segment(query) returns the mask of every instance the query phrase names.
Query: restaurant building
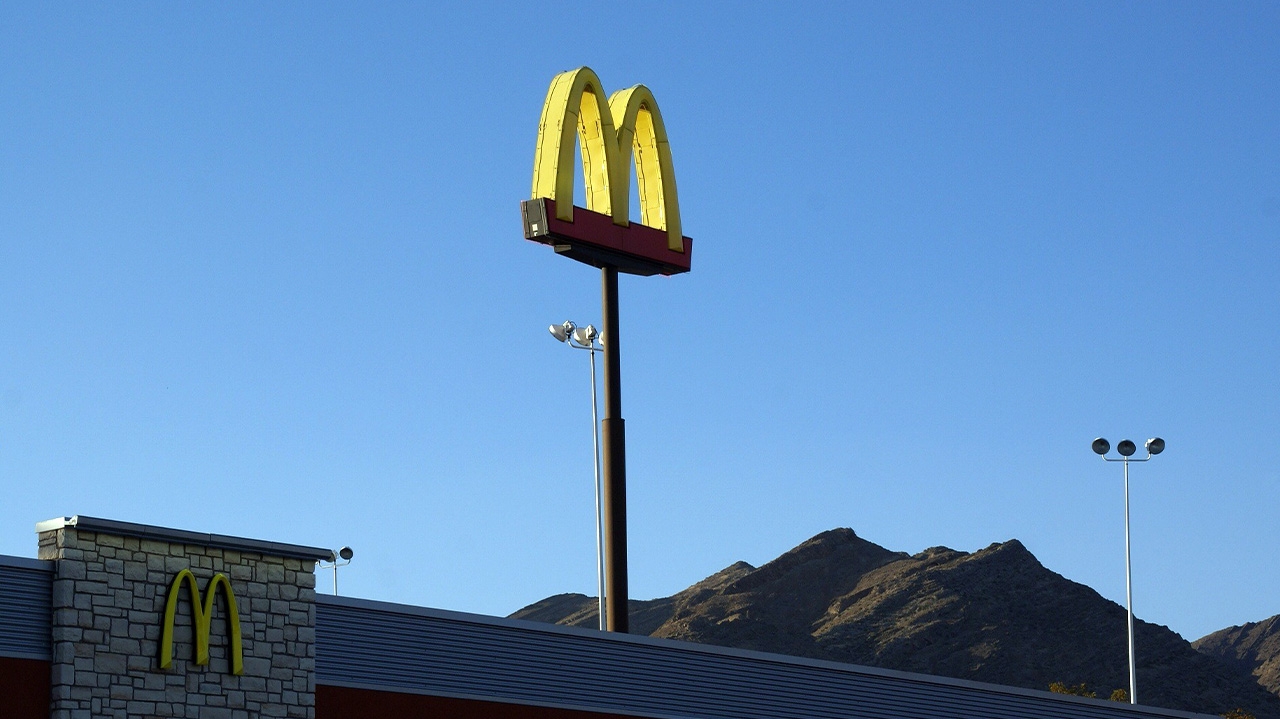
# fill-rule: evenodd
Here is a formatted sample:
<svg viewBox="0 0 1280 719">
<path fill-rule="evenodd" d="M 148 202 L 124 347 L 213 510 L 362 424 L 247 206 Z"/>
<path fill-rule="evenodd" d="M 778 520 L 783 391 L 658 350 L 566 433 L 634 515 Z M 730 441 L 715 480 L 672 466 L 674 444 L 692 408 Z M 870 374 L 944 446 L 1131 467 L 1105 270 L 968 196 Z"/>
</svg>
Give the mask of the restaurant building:
<svg viewBox="0 0 1280 719">
<path fill-rule="evenodd" d="M 37 523 L 38 559 L 0 556 L 0 715 L 3 719 L 177 717 L 196 719 L 446 717 L 497 719 L 599 719 L 615 717 L 666 719 L 1082 719 L 1213 718 L 1203 715 L 867 667 L 350 598 L 316 595 L 315 564 L 332 556 L 327 549 L 77 516 Z"/>
</svg>

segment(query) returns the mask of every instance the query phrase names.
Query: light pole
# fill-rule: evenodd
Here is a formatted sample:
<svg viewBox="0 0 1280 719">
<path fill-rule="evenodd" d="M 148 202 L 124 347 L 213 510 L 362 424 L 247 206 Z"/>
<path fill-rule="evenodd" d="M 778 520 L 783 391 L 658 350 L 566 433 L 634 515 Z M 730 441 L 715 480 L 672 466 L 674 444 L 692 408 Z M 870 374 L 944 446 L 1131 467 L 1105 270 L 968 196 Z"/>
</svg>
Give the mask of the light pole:
<svg viewBox="0 0 1280 719">
<path fill-rule="evenodd" d="M 593 420 L 593 465 L 595 489 L 595 508 L 599 629 L 606 630 L 606 608 L 602 546 L 600 459 L 600 423 L 598 417 L 598 405 L 596 391 L 595 353 L 603 349 L 595 343 L 600 333 L 591 325 L 579 328 L 573 322 L 566 320 L 562 325 L 550 325 L 549 331 L 555 339 L 575 349 L 587 350 L 590 355 L 592 416 Z"/>
<path fill-rule="evenodd" d="M 1105 456 L 1112 446 L 1105 438 L 1099 437 L 1092 442 L 1092 450 L 1107 462 L 1124 462 L 1125 512 L 1126 596 L 1128 615 L 1128 645 L 1130 689 L 1129 694 L 1130 704 L 1137 704 L 1136 687 L 1136 670 L 1132 600 L 1129 493 L 1129 462 L 1148 462 L 1153 456 L 1161 453 L 1165 448 L 1165 441 L 1159 437 L 1148 439 L 1144 445 L 1148 455 L 1142 459 L 1132 459 L 1137 447 L 1133 441 L 1126 439 L 1119 442 L 1116 448 L 1121 458 L 1112 458 Z"/>
<path fill-rule="evenodd" d="M 327 568 L 332 567 L 334 575 L 333 590 L 333 595 L 338 596 L 338 567 L 350 564 L 353 557 L 353 551 L 349 546 L 345 546 L 338 550 L 331 553 L 328 563 L 322 562 L 318 564 L 323 568 Z"/>
</svg>

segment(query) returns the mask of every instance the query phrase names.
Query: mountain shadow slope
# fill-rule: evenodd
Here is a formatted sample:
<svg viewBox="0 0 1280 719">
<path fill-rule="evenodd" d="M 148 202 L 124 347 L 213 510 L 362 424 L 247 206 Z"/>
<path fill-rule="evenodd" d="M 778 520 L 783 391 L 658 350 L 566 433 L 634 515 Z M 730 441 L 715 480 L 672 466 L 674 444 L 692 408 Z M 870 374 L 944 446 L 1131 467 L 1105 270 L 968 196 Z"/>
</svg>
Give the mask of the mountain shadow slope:
<svg viewBox="0 0 1280 719">
<path fill-rule="evenodd" d="M 1259 684 L 1272 693 L 1280 697 L 1280 614 L 1261 621 L 1220 630 L 1194 641 L 1191 645 L 1201 652 L 1233 665 L 1256 676 Z"/>
</svg>

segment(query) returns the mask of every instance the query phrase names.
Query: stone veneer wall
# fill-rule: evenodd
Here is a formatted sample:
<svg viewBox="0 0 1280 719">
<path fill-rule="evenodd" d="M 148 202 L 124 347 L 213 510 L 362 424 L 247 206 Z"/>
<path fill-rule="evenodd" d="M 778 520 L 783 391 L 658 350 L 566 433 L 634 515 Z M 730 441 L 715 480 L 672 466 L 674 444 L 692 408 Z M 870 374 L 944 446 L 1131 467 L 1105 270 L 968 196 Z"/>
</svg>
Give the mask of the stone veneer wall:
<svg viewBox="0 0 1280 719">
<path fill-rule="evenodd" d="M 137 717 L 188 717 L 194 719 L 255 719 L 268 716 L 314 719 L 315 557 L 305 559 L 166 539 L 162 531 L 128 531 L 130 525 L 99 520 L 101 525 L 126 526 L 124 532 L 103 531 L 103 527 L 77 518 L 39 524 L 39 559 L 57 560 L 52 592 L 52 686 L 51 719 L 85 719 Z M 210 662 L 206 667 L 194 664 L 194 628 L 188 591 L 182 590 L 175 623 L 172 665 L 164 671 L 159 668 L 159 647 L 168 589 L 179 570 L 191 569 L 203 595 L 212 576 L 220 571 L 229 577 L 238 603 L 243 645 L 243 674 L 231 674 L 225 600 L 219 591 L 210 632 Z M 192 534 L 170 530 L 179 539 Z M 270 544 L 246 539 L 250 546 Z M 323 550 L 297 547 L 319 555 Z"/>
</svg>

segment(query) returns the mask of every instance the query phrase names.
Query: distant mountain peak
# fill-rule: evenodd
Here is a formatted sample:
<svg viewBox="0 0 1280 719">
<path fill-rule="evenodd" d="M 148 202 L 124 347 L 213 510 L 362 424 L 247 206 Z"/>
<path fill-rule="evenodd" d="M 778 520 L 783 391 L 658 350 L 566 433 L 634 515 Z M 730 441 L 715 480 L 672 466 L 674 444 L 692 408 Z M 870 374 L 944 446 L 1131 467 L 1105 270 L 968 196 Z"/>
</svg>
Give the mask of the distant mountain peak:
<svg viewBox="0 0 1280 719">
<path fill-rule="evenodd" d="M 725 589 L 725 594 L 752 591 L 763 586 L 779 582 L 796 583 L 815 581 L 826 584 L 853 581 L 864 572 L 891 561 L 907 557 L 905 553 L 891 551 L 860 538 L 850 528 L 838 528 L 818 534 L 736 581 Z"/>
</svg>

